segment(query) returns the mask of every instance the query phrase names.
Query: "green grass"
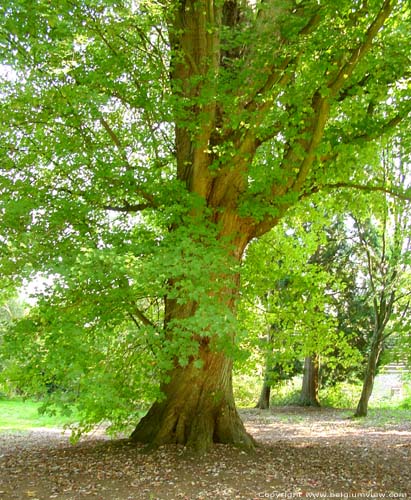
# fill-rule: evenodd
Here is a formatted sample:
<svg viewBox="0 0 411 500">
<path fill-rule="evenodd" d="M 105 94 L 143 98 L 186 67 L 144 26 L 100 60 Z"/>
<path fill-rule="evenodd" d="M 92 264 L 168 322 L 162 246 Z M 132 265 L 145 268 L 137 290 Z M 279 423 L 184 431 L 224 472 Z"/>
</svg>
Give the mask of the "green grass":
<svg viewBox="0 0 411 500">
<path fill-rule="evenodd" d="M 411 422 L 411 410 L 393 406 L 388 408 L 378 407 L 370 408 L 367 417 L 364 419 L 362 419 L 364 425 L 368 426 L 383 427 L 389 427 L 393 425 L 400 425 L 407 422 Z"/>
<path fill-rule="evenodd" d="M 28 400 L 25 401 L 16 399 L 11 400 L 5 399 L 0 399 L 0 432 L 11 431 L 22 431 L 40 427 L 62 427 L 67 424 L 71 423 L 75 420 L 74 416 L 50 415 L 43 415 L 39 414 L 39 410 L 41 403 Z"/>
</svg>

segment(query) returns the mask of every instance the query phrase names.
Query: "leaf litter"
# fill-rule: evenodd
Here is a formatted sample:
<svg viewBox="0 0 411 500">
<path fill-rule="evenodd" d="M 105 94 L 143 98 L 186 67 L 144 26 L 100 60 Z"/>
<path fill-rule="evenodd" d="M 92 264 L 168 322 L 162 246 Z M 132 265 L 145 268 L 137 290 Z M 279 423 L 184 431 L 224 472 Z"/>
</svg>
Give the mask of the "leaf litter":
<svg viewBox="0 0 411 500">
<path fill-rule="evenodd" d="M 186 500 L 217 499 L 299 498 L 310 497 L 316 492 L 324 498 L 355 498 L 385 494 L 385 498 L 411 498 L 411 421 L 383 426 L 370 426 L 366 421 L 347 419 L 347 412 L 329 409 L 314 410 L 289 407 L 269 410 L 243 410 L 242 416 L 249 431 L 260 445 L 251 455 L 227 445 L 216 445 L 207 455 L 200 457 L 189 454 L 182 446 L 164 446 L 147 454 L 142 446 L 132 444 L 127 440 L 110 440 L 102 432 L 86 437 L 74 446 L 69 443 L 69 436 L 58 430 L 39 429 L 24 433 L 0 434 L 0 498 L 6 500 L 78 500 L 82 499 L 99 500 L 179 499 Z"/>
</svg>

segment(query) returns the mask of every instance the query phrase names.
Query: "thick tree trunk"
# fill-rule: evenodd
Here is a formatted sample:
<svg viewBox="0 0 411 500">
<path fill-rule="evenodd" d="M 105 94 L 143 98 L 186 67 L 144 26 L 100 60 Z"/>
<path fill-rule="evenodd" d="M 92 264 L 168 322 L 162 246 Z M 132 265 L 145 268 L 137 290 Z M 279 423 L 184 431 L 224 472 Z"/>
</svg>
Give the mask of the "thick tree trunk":
<svg viewBox="0 0 411 500">
<path fill-rule="evenodd" d="M 140 422 L 132 434 L 131 440 L 146 443 L 154 447 L 164 444 L 180 444 L 185 445 L 199 452 L 205 452 L 214 443 L 232 444 L 245 449 L 252 449 L 255 443 L 252 437 L 248 435 L 235 406 L 232 384 L 232 360 L 223 352 L 216 352 L 214 339 L 201 332 L 193 332 L 192 338 L 198 342 L 198 355 L 190 358 L 187 366 L 181 366 L 175 360 L 175 367 L 169 374 L 169 382 L 160 387 L 165 399 L 155 402 L 147 414 Z M 198 304 L 189 301 L 181 304 L 179 299 L 166 299 L 165 328 L 171 339 L 180 332 L 173 330 L 173 325 L 194 315 Z M 234 311 L 239 287 L 239 276 L 234 274 L 227 283 L 214 298 L 226 305 L 227 309 Z M 238 246 L 238 255 L 241 256 L 244 246 Z M 234 331 L 227 341 L 234 342 Z"/>
<path fill-rule="evenodd" d="M 319 355 L 314 355 L 305 357 L 303 381 L 299 404 L 303 406 L 310 406 L 319 407 L 320 403 L 318 395 L 319 383 Z"/>
<path fill-rule="evenodd" d="M 156 446 L 164 444 L 182 444 L 201 452 L 205 451 L 214 443 L 229 443 L 245 449 L 251 449 L 254 445 L 254 441 L 247 433 L 235 407 L 232 386 L 232 361 L 222 353 L 211 352 L 207 346 L 201 348 L 200 357 L 204 364 L 201 368 L 195 367 L 192 361 L 187 367 L 178 367 L 172 372 L 170 382 L 162 388 L 165 397 L 163 401 L 157 402 L 153 405 L 148 413 L 139 423 L 131 436 L 132 440 Z"/>
<path fill-rule="evenodd" d="M 369 400 L 372 394 L 377 367 L 382 348 L 382 344 L 381 339 L 382 335 L 381 333 L 372 343 L 371 348 L 368 359 L 366 371 L 364 378 L 361 396 L 356 409 L 355 417 L 363 417 L 367 416 L 368 410 L 368 406 Z"/>
<path fill-rule="evenodd" d="M 248 170 L 260 144 L 259 127 L 266 114 L 266 104 L 253 103 L 253 89 L 240 112 L 247 111 L 247 128 L 232 126 L 232 104 L 225 110 L 225 91 L 219 96 L 218 76 L 222 68 L 221 29 L 230 30 L 240 26 L 242 17 L 235 12 L 240 4 L 205 0 L 186 0 L 170 11 L 169 26 L 169 37 L 174 57 L 170 66 L 171 88 L 182 104 L 175 109 L 175 146 L 177 165 L 177 177 L 191 193 L 202 199 L 207 210 L 198 208 L 190 212 L 194 219 L 209 214 L 210 222 L 220 229 L 219 239 L 227 244 L 227 255 L 240 261 L 245 247 L 252 238 L 263 234 L 274 226 L 291 204 L 286 200 L 275 205 L 279 215 L 266 214 L 262 219 L 240 214 L 239 208 L 248 189 Z M 210 347 L 214 342 L 204 331 L 192 332 L 192 338 L 199 342 L 199 358 L 204 362 L 201 368 L 196 367 L 194 358 L 185 368 L 175 363 L 175 369 L 169 374 L 170 382 L 162 386 L 163 400 L 155 403 L 133 432 L 132 439 L 154 445 L 177 443 L 191 446 L 201 451 L 206 449 L 214 442 L 230 443 L 247 448 L 253 447 L 253 440 L 246 432 L 235 407 L 232 389 L 231 372 L 232 362 L 222 353 L 214 352 Z M 313 101 L 313 122 L 308 128 L 304 124 L 304 135 L 310 127 L 312 137 L 308 142 L 298 141 L 308 152 L 300 158 L 289 146 L 283 165 L 286 180 L 284 184 L 272 186 L 267 192 L 271 208 L 271 198 L 300 190 L 315 157 L 314 150 L 319 145 L 328 116 L 329 106 L 327 99 L 316 97 Z M 165 332 L 173 339 L 173 321 L 191 317 L 195 312 L 195 305 L 185 304 L 180 308 L 166 300 Z M 231 290 L 225 290 L 217 299 L 233 308 L 234 299 L 229 298 Z M 264 69 L 254 85 L 256 91 L 267 78 L 268 89 L 272 84 Z M 232 296 L 237 296 L 238 284 L 232 288 Z"/>
</svg>

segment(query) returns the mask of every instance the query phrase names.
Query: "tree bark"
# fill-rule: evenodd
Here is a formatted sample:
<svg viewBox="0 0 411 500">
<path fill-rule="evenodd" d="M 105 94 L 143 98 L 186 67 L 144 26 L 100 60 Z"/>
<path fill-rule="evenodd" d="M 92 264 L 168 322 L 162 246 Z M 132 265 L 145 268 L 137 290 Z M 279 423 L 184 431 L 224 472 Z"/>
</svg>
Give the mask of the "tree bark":
<svg viewBox="0 0 411 500">
<path fill-rule="evenodd" d="M 232 387 L 232 361 L 222 353 L 212 352 L 207 345 L 200 348 L 200 358 L 203 362 L 203 366 L 199 369 L 191 362 L 187 367 L 176 367 L 172 373 L 170 382 L 162 387 L 165 398 L 153 405 L 148 413 L 139 423 L 131 436 L 132 440 L 149 444 L 154 447 L 164 444 L 180 444 L 185 445 L 199 452 L 207 451 L 213 443 L 223 443 L 232 444 L 245 449 L 252 449 L 255 441 L 247 433 L 235 406 Z"/>
<path fill-rule="evenodd" d="M 145 443 L 153 447 L 165 444 L 179 444 L 184 445 L 200 453 L 207 451 L 215 443 L 232 444 L 243 449 L 251 450 L 256 443 L 247 433 L 235 406 L 232 383 L 232 359 L 221 351 L 217 352 L 212 337 L 199 333 L 193 335 L 199 346 L 198 354 L 190 358 L 187 366 L 181 366 L 176 359 L 174 368 L 169 374 L 169 382 L 162 385 L 161 390 L 164 396 L 162 400 L 155 402 L 147 414 L 139 423 L 131 436 L 132 441 Z M 173 323 L 192 316 L 198 304 L 194 302 L 181 303 L 174 298 L 166 300 L 165 323 L 166 334 L 171 338 L 179 333 L 173 332 Z M 225 287 L 215 299 L 224 302 L 228 309 L 234 311 L 239 287 L 239 275 L 234 275 L 231 279 L 229 287 Z M 235 332 L 232 332 L 232 338 L 227 340 L 234 341 Z M 201 360 L 201 368 L 197 362 Z"/>
<path fill-rule="evenodd" d="M 305 359 L 303 380 L 302 387 L 299 404 L 303 406 L 307 406 L 320 407 L 320 403 L 318 395 L 319 383 L 319 356 L 316 354 L 311 356 L 307 356 Z"/>
<path fill-rule="evenodd" d="M 372 394 L 377 367 L 382 348 L 382 331 L 381 335 L 377 335 L 373 340 L 368 359 L 366 371 L 364 378 L 361 396 L 356 409 L 355 417 L 367 417 L 369 400 Z"/>
<path fill-rule="evenodd" d="M 270 401 L 271 385 L 268 381 L 266 377 L 265 377 L 261 391 L 258 402 L 257 403 L 256 408 L 261 409 L 269 409 L 270 405 Z"/>
</svg>

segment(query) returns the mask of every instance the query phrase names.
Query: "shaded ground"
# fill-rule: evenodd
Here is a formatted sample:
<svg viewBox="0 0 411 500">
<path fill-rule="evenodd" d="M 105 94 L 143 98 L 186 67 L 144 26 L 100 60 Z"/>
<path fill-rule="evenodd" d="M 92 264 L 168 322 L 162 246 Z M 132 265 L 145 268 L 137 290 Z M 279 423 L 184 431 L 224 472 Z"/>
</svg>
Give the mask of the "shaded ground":
<svg viewBox="0 0 411 500">
<path fill-rule="evenodd" d="M 293 408 L 276 408 L 271 411 L 249 410 L 242 412 L 248 429 L 261 445 L 252 456 L 226 445 L 219 445 L 204 458 L 188 456 L 181 447 L 163 447 L 149 455 L 124 441 L 110 441 L 101 435 L 90 436 L 75 446 L 70 445 L 67 437 L 57 430 L 40 429 L 29 433 L 0 434 L 0 498 L 7 500 L 21 499 L 58 500 L 92 499 L 98 500 L 171 499 L 187 499 L 335 498 L 411 498 L 411 422 L 370 426 L 366 421 L 348 420 L 346 412 L 326 409 L 316 410 Z"/>
</svg>

